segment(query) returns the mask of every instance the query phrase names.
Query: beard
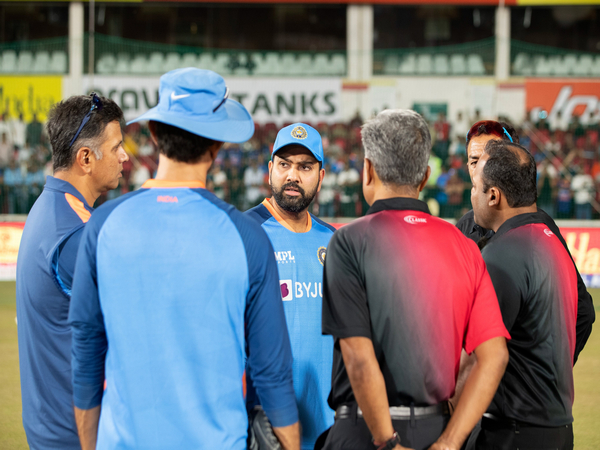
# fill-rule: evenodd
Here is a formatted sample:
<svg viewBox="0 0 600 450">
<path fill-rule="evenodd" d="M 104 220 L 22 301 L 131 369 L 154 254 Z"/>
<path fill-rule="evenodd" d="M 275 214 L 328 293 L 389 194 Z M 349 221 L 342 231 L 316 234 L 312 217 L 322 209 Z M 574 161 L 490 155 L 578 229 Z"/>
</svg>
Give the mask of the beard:
<svg viewBox="0 0 600 450">
<path fill-rule="evenodd" d="M 310 204 L 313 200 L 317 193 L 318 187 L 318 183 L 312 191 L 308 193 L 297 184 L 292 182 L 290 182 L 283 185 L 278 190 L 275 186 L 271 186 L 274 198 L 279 206 L 284 210 L 290 213 L 298 214 L 307 209 Z M 298 196 L 291 196 L 283 192 L 289 188 L 293 188 L 297 190 L 300 195 Z"/>
</svg>

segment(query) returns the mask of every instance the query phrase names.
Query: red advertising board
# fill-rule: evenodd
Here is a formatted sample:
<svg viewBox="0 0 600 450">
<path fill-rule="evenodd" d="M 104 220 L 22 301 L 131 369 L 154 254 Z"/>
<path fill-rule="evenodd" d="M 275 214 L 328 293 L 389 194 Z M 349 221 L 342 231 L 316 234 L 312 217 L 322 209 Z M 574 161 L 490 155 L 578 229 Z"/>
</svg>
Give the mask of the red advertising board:
<svg viewBox="0 0 600 450">
<path fill-rule="evenodd" d="M 600 228 L 561 228 L 561 232 L 566 242 L 580 272 L 588 287 L 600 288 Z"/>
<path fill-rule="evenodd" d="M 600 288 L 600 228 L 576 228 L 562 227 L 561 232 L 566 242 L 582 276 L 588 287 Z M 16 264 L 19 247 L 24 225 L 21 221 L 0 223 L 0 280 L 14 280 L 16 276 Z M 334 228 L 339 228 L 346 224 L 340 223 L 333 223 Z"/>
<path fill-rule="evenodd" d="M 573 115 L 581 116 L 585 124 L 590 113 L 596 113 L 600 102 L 600 80 L 554 79 L 528 79 L 525 84 L 526 90 L 526 110 L 536 112 L 543 111 L 547 112 L 551 121 L 555 119 L 557 112 L 561 113 L 563 120 L 569 121 Z"/>
</svg>

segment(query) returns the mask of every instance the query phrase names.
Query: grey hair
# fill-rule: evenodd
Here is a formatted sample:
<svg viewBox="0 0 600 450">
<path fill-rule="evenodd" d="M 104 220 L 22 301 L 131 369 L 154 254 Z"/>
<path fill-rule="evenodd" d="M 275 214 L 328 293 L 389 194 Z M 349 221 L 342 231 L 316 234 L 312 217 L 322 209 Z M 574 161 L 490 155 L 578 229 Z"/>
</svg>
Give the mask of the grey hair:
<svg viewBox="0 0 600 450">
<path fill-rule="evenodd" d="M 378 176 L 384 184 L 417 187 L 423 179 L 427 170 L 431 147 L 431 138 L 427 124 L 421 115 L 411 110 L 396 109 L 382 111 L 374 118 L 366 122 L 362 127 L 362 141 L 365 152 L 365 157 L 370 160 Z"/>
</svg>

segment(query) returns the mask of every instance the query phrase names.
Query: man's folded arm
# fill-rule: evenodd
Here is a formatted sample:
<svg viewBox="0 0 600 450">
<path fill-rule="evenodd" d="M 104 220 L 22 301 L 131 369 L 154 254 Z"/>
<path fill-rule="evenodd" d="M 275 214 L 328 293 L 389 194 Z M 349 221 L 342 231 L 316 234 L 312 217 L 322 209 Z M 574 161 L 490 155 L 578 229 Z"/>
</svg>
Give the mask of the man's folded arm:
<svg viewBox="0 0 600 450">
<path fill-rule="evenodd" d="M 249 273 L 249 291 L 247 297 L 245 320 L 245 329 L 248 357 L 248 371 L 256 390 L 262 406 L 280 442 L 285 449 L 300 449 L 299 417 L 293 385 L 292 366 L 292 352 L 282 303 L 277 264 L 271 244 L 263 230 L 256 225 L 258 229 L 252 241 L 246 241 Z"/>
<path fill-rule="evenodd" d="M 84 449 L 95 447 L 95 441 L 98 425 L 100 405 L 102 400 L 104 379 L 104 366 L 107 344 L 103 317 L 99 301 L 96 266 L 97 225 L 92 219 L 85 228 L 78 251 L 73 282 L 72 294 L 69 312 L 69 321 L 72 331 L 72 368 L 73 396 L 76 420 L 81 441 Z"/>
</svg>

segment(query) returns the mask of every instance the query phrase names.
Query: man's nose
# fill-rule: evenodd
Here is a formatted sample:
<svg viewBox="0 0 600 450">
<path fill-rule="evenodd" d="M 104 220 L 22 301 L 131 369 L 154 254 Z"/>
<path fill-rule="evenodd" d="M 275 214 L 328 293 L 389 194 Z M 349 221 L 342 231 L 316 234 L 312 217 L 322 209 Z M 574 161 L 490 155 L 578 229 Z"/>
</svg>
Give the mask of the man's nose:
<svg viewBox="0 0 600 450">
<path fill-rule="evenodd" d="M 121 162 L 124 162 L 129 160 L 129 156 L 122 146 L 120 147 L 121 155 Z"/>
<path fill-rule="evenodd" d="M 287 181 L 299 181 L 300 177 L 299 176 L 299 170 L 293 166 L 288 170 L 287 175 Z"/>
</svg>

